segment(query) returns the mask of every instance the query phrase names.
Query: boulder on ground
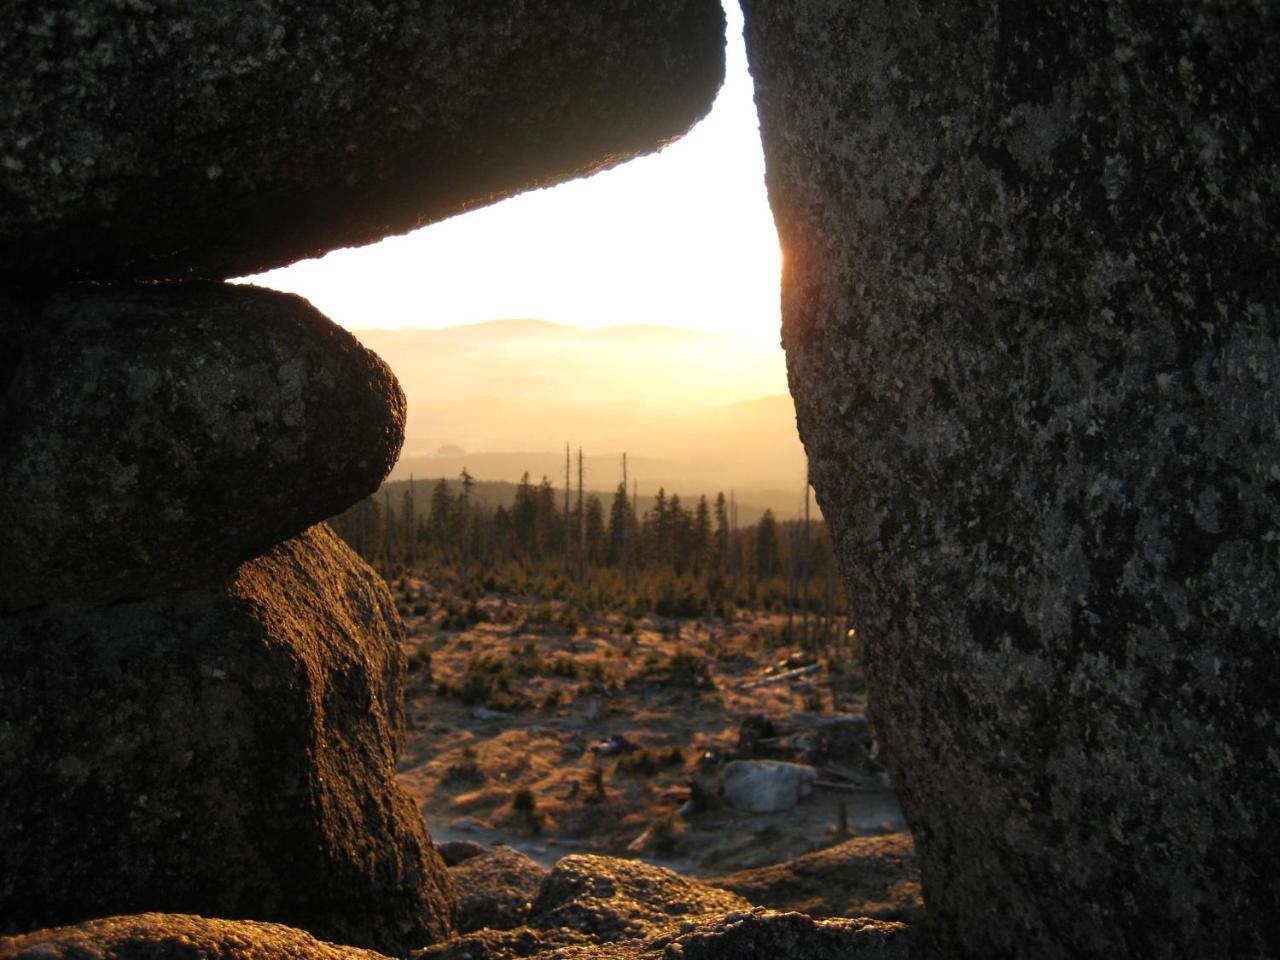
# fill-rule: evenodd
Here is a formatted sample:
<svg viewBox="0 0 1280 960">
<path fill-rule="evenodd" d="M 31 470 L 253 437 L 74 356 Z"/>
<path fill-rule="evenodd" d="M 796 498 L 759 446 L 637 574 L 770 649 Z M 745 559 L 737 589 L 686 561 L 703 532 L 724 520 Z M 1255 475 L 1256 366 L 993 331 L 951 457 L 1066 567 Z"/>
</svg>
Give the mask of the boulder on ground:
<svg viewBox="0 0 1280 960">
<path fill-rule="evenodd" d="M 13 937 L 0 937 L 0 960 L 386 960 L 382 955 L 368 950 L 323 942 L 300 930 L 272 923 L 214 919 L 182 914 L 147 913 L 92 920 L 72 926 L 48 929 Z"/>
<path fill-rule="evenodd" d="M 736 760 L 725 764 L 722 773 L 721 787 L 724 798 L 729 805 L 740 811 L 754 813 L 773 813 L 791 809 L 804 797 L 810 795 L 818 772 L 811 766 L 775 760 Z"/>
<path fill-rule="evenodd" d="M 235 566 L 374 492 L 396 459 L 402 442 L 405 406 L 402 392 L 387 365 L 299 297 L 247 286 L 191 282 L 183 285 L 72 289 L 53 295 L 34 311 L 28 302 L 0 315 L 0 340 L 12 338 L 17 350 L 0 400 L 0 612 L 66 599 L 96 602 L 136 599 L 225 577 Z"/>
<path fill-rule="evenodd" d="M 459 895 L 458 930 L 464 933 L 482 928 L 505 929 L 517 926 L 525 921 L 544 881 L 551 871 L 519 851 L 505 844 L 496 844 L 476 856 L 468 857 L 449 871 Z"/>
<path fill-rule="evenodd" d="M 644 941 L 600 946 L 571 946 L 535 955 L 534 960 L 910 960 L 918 955 L 916 933 L 901 924 L 867 919 L 816 920 L 801 914 L 752 910 L 680 925 L 675 930 Z"/>
<path fill-rule="evenodd" d="M 447 866 L 454 867 L 472 858 L 484 855 L 491 849 L 478 841 L 455 839 L 446 841 L 436 841 L 434 846 Z"/>
<path fill-rule="evenodd" d="M 924 920 L 917 855 L 911 836 L 905 832 L 873 836 L 862 836 L 782 862 L 741 870 L 731 874 L 706 878 L 706 883 L 738 894 L 754 904 L 776 910 L 799 911 L 815 917 L 860 917 L 916 923 Z"/>
<path fill-rule="evenodd" d="M 414 958 L 436 960 L 548 960 L 908 960 L 922 955 L 918 946 L 922 941 L 916 932 L 902 924 L 865 918 L 818 920 L 796 913 L 781 913 L 758 909 L 673 921 L 662 932 L 618 942 L 606 941 L 566 929 L 551 931 L 480 931 L 434 948 Z"/>
<path fill-rule="evenodd" d="M 723 74 L 723 14 L 717 0 L 551 0 L 534 4 L 441 2 L 319 4 L 297 0 L 262 0 L 250 6 L 228 0 L 178 4 L 71 2 L 52 5 L 22 3 L 7 9 L 0 51 L 0 279 L 227 277 L 254 272 L 340 247 L 367 243 L 513 194 L 604 168 L 678 137 L 708 110 Z"/>
<path fill-rule="evenodd" d="M 403 628 L 384 582 L 323 524 L 243 565 L 224 586 L 108 606 L 54 605 L 36 612 L 0 618 L 0 932 L 8 933 L 114 914 L 153 910 L 260 919 L 297 926 L 321 938 L 398 954 L 449 935 L 457 902 L 447 870 L 432 847 L 416 808 L 394 781 L 395 744 L 402 726 Z"/>
<path fill-rule="evenodd" d="M 813 482 L 853 598 L 876 726 L 902 806 L 916 834 L 930 923 L 947 955 L 989 957 L 1280 957 L 1280 417 L 1280 137 L 1280 6 L 1232 0 L 892 4 L 865 0 L 744 0 L 747 45 L 761 119 L 769 193 L 784 255 L 783 341 Z"/>
<path fill-rule="evenodd" d="M 557 861 L 533 906 L 530 925 L 550 929 L 562 926 L 588 933 L 605 940 L 617 940 L 647 935 L 668 925 L 672 919 L 727 912 L 748 907 L 748 903 L 735 894 L 712 887 L 664 868 L 638 861 L 590 855 L 569 855 Z"/>
<path fill-rule="evenodd" d="M 654 937 L 692 921 L 750 908 L 749 903 L 738 896 L 644 862 L 590 855 L 572 855 L 561 858 L 544 881 L 523 925 L 509 930 L 479 929 L 414 955 L 416 960 L 506 960 L 579 946 L 588 950 L 619 941 Z"/>
</svg>

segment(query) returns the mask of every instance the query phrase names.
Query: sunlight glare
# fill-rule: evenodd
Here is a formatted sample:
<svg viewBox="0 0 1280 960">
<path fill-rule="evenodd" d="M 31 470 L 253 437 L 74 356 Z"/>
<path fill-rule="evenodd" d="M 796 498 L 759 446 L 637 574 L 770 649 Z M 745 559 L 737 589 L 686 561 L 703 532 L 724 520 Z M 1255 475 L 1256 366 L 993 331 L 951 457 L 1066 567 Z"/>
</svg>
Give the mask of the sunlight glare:
<svg viewBox="0 0 1280 960">
<path fill-rule="evenodd" d="M 251 278 L 252 282 L 303 295 L 338 323 L 350 329 L 453 326 L 509 317 L 539 318 L 589 328 L 627 324 L 647 324 L 742 333 L 765 348 L 778 345 L 780 253 L 764 187 L 764 166 L 742 35 L 742 18 L 736 4 L 730 1 L 726 80 L 710 115 L 681 140 L 660 151 L 589 178 L 524 194 L 376 244 L 338 251 Z"/>
</svg>

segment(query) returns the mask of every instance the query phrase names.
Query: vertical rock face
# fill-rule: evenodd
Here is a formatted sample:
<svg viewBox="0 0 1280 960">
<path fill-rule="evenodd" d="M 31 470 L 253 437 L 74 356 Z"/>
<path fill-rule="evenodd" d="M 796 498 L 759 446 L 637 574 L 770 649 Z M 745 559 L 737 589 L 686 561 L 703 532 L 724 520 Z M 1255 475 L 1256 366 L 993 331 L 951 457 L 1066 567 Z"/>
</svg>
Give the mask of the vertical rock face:
<svg viewBox="0 0 1280 960">
<path fill-rule="evenodd" d="M 394 742 L 402 724 L 403 630 L 386 587 L 326 526 L 318 526 L 240 567 L 226 585 L 109 607 L 63 605 L 0 619 L 0 933 L 125 912 L 144 904 L 151 909 L 281 921 L 326 939 L 401 954 L 449 935 L 457 898 L 413 804 L 394 784 Z"/>
<path fill-rule="evenodd" d="M 969 956 L 1272 956 L 1280 952 L 1280 437 L 1280 140 L 1280 14 L 1266 2 L 903 4 L 828 0 L 746 0 L 747 39 L 765 143 L 770 195 L 785 254 L 783 316 L 791 385 L 819 499 L 836 535 L 868 663 L 873 708 L 920 851 L 926 901 L 945 947 Z"/>
</svg>

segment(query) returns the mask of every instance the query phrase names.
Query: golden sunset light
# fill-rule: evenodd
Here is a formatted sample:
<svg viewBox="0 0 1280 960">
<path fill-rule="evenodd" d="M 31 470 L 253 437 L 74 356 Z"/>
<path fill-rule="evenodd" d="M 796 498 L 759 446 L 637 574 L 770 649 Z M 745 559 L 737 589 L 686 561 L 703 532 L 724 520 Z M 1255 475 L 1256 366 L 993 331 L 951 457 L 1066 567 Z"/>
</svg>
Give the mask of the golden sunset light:
<svg viewBox="0 0 1280 960">
<path fill-rule="evenodd" d="M 252 282 L 303 295 L 338 323 L 350 329 L 435 328 L 507 318 L 538 318 L 585 328 L 631 324 L 647 324 L 740 334 L 776 353 L 776 369 L 780 371 L 778 292 L 780 253 L 765 193 L 763 159 L 743 42 L 741 11 L 730 3 L 726 81 L 710 114 L 685 137 L 661 151 L 589 178 L 525 194 L 371 246 L 341 250 L 254 277 Z M 767 392 L 783 388 L 776 374 Z"/>
</svg>

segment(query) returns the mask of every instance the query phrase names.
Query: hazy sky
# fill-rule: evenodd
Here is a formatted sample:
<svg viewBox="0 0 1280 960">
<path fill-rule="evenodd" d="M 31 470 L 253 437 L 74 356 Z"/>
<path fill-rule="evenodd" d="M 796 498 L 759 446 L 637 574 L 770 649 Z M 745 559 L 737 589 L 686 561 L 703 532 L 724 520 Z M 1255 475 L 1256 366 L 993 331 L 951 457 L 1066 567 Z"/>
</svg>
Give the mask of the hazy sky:
<svg viewBox="0 0 1280 960">
<path fill-rule="evenodd" d="M 710 115 L 683 139 L 662 151 L 590 178 L 523 195 L 367 247 L 343 250 L 258 276 L 253 282 L 302 294 L 335 321 L 351 329 L 409 326 L 442 327 L 505 318 L 534 317 L 591 328 L 639 322 L 697 329 L 741 331 L 766 349 L 777 348 L 779 336 L 778 280 L 781 260 L 763 183 L 764 169 L 737 5 L 730 2 L 726 81 Z"/>
</svg>

